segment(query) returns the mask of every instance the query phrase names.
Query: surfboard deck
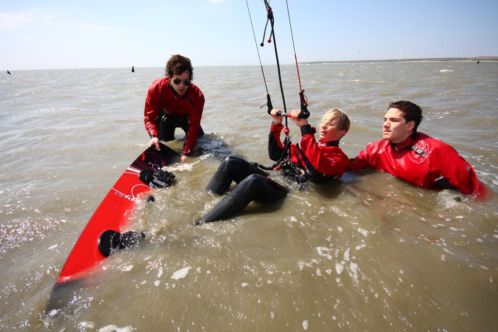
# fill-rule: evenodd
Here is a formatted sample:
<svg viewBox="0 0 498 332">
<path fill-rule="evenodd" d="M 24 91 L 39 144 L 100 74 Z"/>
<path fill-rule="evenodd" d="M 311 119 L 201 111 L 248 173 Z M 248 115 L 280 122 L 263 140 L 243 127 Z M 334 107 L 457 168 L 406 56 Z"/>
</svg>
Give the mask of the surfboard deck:
<svg viewBox="0 0 498 332">
<path fill-rule="evenodd" d="M 92 272 L 106 257 L 99 249 L 99 238 L 106 231 L 122 232 L 129 224 L 129 219 L 135 205 L 136 200 L 141 198 L 151 191 L 150 187 L 139 178 L 140 172 L 144 170 L 155 170 L 171 164 L 179 160 L 180 155 L 168 147 L 161 144 L 161 150 L 150 147 L 140 154 L 122 174 L 106 195 L 88 222 L 74 246 L 67 259 L 56 281 L 47 306 L 47 310 L 55 309 L 64 304 L 59 298 L 65 288 L 69 289 L 80 284 L 82 280 L 89 276 Z"/>
</svg>

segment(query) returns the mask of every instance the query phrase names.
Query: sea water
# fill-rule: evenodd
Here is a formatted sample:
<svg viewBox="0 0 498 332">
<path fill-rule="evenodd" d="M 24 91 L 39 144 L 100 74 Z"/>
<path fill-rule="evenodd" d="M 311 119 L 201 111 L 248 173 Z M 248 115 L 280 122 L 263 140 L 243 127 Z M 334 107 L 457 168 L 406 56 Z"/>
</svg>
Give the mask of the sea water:
<svg viewBox="0 0 498 332">
<path fill-rule="evenodd" d="M 453 191 L 434 191 L 417 188 L 382 173 L 346 174 L 340 183 L 302 188 L 289 183 L 290 193 L 283 202 L 271 206 L 252 204 L 242 213 L 229 220 L 197 227 L 192 224 L 221 199 L 204 191 L 221 160 L 232 153 L 269 166 L 266 141 L 271 121 L 264 107 L 266 92 L 259 67 L 195 67 L 194 81 L 205 92 L 206 100 L 202 123 L 207 136 L 200 141 L 197 153 L 183 164 L 171 165 L 177 181 L 173 187 L 156 190 L 156 203 L 137 202 L 129 229 L 145 231 L 148 240 L 141 247 L 110 256 L 62 310 L 46 316 L 45 309 L 52 287 L 79 234 L 111 186 L 128 165 L 147 146 L 148 138 L 143 126 L 143 106 L 148 85 L 163 74 L 163 68 L 97 69 L 18 71 L 0 76 L 0 331 L 24 330 L 137 331 L 325 331 L 338 330 L 489 331 L 498 329 L 498 200 L 494 192 L 488 201 L 478 203 Z M 479 178 L 493 191 L 498 191 L 498 62 L 422 62 L 320 63 L 300 65 L 303 86 L 310 102 L 311 122 L 317 125 L 324 111 L 335 106 L 344 110 L 353 123 L 340 147 L 352 158 L 368 143 L 381 137 L 383 116 L 390 101 L 408 99 L 422 106 L 425 115 L 419 130 L 449 143 L 473 165 Z M 282 66 L 283 81 L 288 109 L 298 108 L 298 86 L 294 66 Z M 275 67 L 264 67 L 274 106 L 283 106 Z M 178 140 L 168 144 L 180 152 L 183 134 L 177 130 Z M 299 131 L 290 124 L 293 142 L 299 141 Z"/>
</svg>

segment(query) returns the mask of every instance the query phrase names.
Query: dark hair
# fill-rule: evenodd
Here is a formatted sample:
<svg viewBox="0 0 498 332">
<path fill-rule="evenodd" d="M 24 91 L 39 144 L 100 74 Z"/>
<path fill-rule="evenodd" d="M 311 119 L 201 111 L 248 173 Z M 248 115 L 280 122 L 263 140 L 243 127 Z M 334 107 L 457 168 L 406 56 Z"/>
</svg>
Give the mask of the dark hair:
<svg viewBox="0 0 498 332">
<path fill-rule="evenodd" d="M 193 78 L 193 67 L 192 67 L 190 59 L 181 55 L 177 54 L 176 55 L 172 55 L 170 59 L 167 61 L 165 71 L 165 75 L 171 77 L 173 77 L 173 75 L 177 75 L 181 74 L 186 71 L 189 71 L 190 76 L 189 79 L 192 80 Z"/>
<path fill-rule="evenodd" d="M 422 113 L 422 109 L 417 105 L 409 101 L 399 100 L 401 101 L 392 102 L 389 104 L 388 109 L 393 108 L 399 109 L 403 114 L 403 116 L 406 122 L 414 121 L 415 125 L 413 133 L 417 133 L 417 129 L 423 118 Z"/>
</svg>

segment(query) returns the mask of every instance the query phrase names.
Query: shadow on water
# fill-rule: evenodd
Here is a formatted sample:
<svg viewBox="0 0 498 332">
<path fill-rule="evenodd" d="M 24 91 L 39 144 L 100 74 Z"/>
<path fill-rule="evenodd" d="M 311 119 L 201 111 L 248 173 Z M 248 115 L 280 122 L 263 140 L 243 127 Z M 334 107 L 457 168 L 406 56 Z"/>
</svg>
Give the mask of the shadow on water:
<svg viewBox="0 0 498 332">
<path fill-rule="evenodd" d="M 49 318 L 53 318 L 62 308 L 69 310 L 68 306 L 75 297 L 78 291 L 85 287 L 85 280 L 78 279 L 70 281 L 63 283 L 56 283 L 51 291 L 49 299 L 47 303 L 45 313 Z"/>
<path fill-rule="evenodd" d="M 67 325 L 68 321 L 76 319 L 81 311 L 88 307 L 88 306 L 91 301 L 92 300 L 85 295 L 86 290 L 85 289 L 97 283 L 97 279 L 90 281 L 86 279 L 77 279 L 66 282 L 55 284 L 50 293 L 42 318 L 44 327 L 51 329 L 58 325 Z M 95 274 L 92 278 L 96 278 Z"/>
<path fill-rule="evenodd" d="M 223 138 L 215 134 L 207 134 L 198 139 L 198 147 L 197 147 L 194 155 L 196 156 L 206 154 L 212 154 L 216 159 L 222 160 L 228 156 L 234 153 L 231 147 L 225 142 Z"/>
<path fill-rule="evenodd" d="M 207 155 L 213 155 L 217 160 L 222 160 L 226 157 L 234 153 L 232 148 L 225 142 L 224 138 L 215 134 L 211 133 L 210 134 L 206 134 L 201 137 L 199 137 L 195 148 L 190 157 L 199 157 Z M 186 137 L 178 135 L 178 137 L 173 140 L 169 141 L 161 141 L 161 143 L 167 146 L 176 152 L 181 153 L 185 139 Z"/>
<path fill-rule="evenodd" d="M 312 184 L 314 190 L 318 194 L 323 198 L 329 200 L 327 199 L 332 199 L 337 197 L 338 196 L 344 191 L 345 187 L 346 184 L 340 179 L 332 179 L 322 183 L 320 183 Z"/>
</svg>

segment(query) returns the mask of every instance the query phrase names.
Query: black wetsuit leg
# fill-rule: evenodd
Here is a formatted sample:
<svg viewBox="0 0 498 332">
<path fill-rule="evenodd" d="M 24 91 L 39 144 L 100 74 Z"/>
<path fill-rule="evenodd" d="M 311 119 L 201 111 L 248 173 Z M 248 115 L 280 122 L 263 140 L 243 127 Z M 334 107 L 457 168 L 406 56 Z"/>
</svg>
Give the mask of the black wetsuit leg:
<svg viewBox="0 0 498 332">
<path fill-rule="evenodd" d="M 199 220 L 195 224 L 201 224 L 229 218 L 240 212 L 252 201 L 263 203 L 272 203 L 282 199 L 287 195 L 288 189 L 267 177 L 266 175 L 256 174 L 251 174 L 239 183 L 236 188 L 221 200 L 215 207 Z"/>
<path fill-rule="evenodd" d="M 187 133 L 189 127 L 187 115 L 177 116 L 164 114 L 160 117 L 159 124 L 159 139 L 163 141 L 169 141 L 174 140 L 175 129 L 179 127 L 186 133 Z M 198 136 L 199 138 L 205 134 L 201 126 Z"/>
<path fill-rule="evenodd" d="M 179 117 L 178 118 L 178 123 L 177 127 L 180 127 L 185 133 L 186 134 L 188 130 L 189 126 L 188 119 L 186 115 L 183 116 Z M 202 137 L 205 134 L 201 125 L 199 132 L 198 137 Z"/>
<path fill-rule="evenodd" d="M 226 192 L 229 188 L 233 180 L 234 182 L 239 183 L 251 174 L 258 174 L 264 176 L 268 176 L 268 174 L 254 165 L 239 157 L 233 156 L 229 156 L 223 160 L 218 169 L 210 181 L 207 187 L 207 191 L 215 193 L 220 195 Z"/>
<path fill-rule="evenodd" d="M 178 124 L 178 117 L 164 114 L 160 117 L 158 128 L 159 126 L 159 137 L 158 135 L 159 140 L 164 141 L 169 141 L 174 140 L 174 136 L 175 130 L 179 125 Z"/>
</svg>

